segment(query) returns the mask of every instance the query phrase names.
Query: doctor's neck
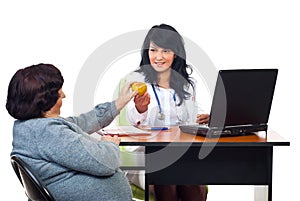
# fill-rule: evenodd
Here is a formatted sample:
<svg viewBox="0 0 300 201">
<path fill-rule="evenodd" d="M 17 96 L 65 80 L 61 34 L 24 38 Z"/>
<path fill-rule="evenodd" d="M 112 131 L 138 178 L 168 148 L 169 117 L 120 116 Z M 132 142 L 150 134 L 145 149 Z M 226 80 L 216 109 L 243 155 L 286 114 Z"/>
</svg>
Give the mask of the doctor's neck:
<svg viewBox="0 0 300 201">
<path fill-rule="evenodd" d="M 163 72 L 159 72 L 157 75 L 157 82 L 158 86 L 164 88 L 169 89 L 170 87 L 170 81 L 171 75 L 171 71 L 165 71 Z"/>
</svg>

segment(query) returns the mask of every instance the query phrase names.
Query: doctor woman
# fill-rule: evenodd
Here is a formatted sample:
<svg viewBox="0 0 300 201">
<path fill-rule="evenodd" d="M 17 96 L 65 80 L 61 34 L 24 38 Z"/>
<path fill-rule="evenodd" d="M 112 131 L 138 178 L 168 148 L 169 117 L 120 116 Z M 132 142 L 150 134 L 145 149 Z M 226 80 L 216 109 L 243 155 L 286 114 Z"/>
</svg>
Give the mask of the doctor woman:
<svg viewBox="0 0 300 201">
<path fill-rule="evenodd" d="M 147 91 L 143 96 L 137 95 L 129 103 L 126 108 L 126 112 L 127 120 L 133 125 L 162 126 L 186 124 L 187 123 L 208 123 L 209 115 L 203 112 L 196 101 L 196 95 L 195 82 L 190 75 L 192 72 L 192 67 L 186 63 L 186 55 L 183 38 L 180 35 L 173 27 L 165 24 L 153 26 L 147 34 L 142 47 L 140 67 L 126 78 L 127 81 L 137 81 L 147 83 Z M 155 198 L 160 201 L 165 200 L 178 200 L 179 198 L 183 201 L 187 200 L 192 201 L 201 201 L 206 200 L 206 191 L 205 186 L 182 186 L 171 185 L 167 186 L 154 186 Z"/>
<path fill-rule="evenodd" d="M 136 125 L 160 126 L 173 125 L 178 125 L 188 123 L 207 123 L 209 118 L 209 114 L 204 114 L 204 112 L 196 101 L 195 82 L 190 75 L 192 72 L 192 67 L 186 64 L 186 54 L 184 46 L 184 41 L 177 31 L 172 27 L 165 24 L 153 26 L 148 33 L 144 41 L 141 54 L 142 58 L 140 63 L 140 67 L 134 72 L 127 76 L 126 81 L 135 81 L 146 82 L 148 90 L 143 96 L 137 95 L 127 106 L 126 113 L 127 119 L 131 124 Z"/>
</svg>

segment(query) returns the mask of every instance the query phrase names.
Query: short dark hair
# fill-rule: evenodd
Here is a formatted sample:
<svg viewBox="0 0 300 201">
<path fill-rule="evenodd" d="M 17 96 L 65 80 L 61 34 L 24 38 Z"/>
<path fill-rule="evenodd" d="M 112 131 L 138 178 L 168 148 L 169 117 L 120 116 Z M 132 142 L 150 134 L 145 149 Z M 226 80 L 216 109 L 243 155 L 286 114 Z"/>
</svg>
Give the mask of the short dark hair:
<svg viewBox="0 0 300 201">
<path fill-rule="evenodd" d="M 15 73 L 10 81 L 8 88 L 7 100 L 6 104 L 6 108 L 9 114 L 16 119 L 23 120 L 34 118 L 38 118 L 43 117 L 44 113 L 52 108 L 56 103 L 59 97 L 59 91 L 62 87 L 64 80 L 59 69 L 57 69 L 54 65 L 50 64 L 45 64 L 41 63 L 39 64 L 30 66 L 19 70 Z"/>
</svg>

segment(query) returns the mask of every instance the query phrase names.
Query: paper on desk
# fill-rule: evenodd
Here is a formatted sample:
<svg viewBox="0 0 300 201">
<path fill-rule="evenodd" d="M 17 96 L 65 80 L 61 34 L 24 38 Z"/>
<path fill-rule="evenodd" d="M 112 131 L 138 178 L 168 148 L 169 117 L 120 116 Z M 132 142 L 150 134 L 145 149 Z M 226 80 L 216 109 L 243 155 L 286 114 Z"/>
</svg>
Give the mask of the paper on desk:
<svg viewBox="0 0 300 201">
<path fill-rule="evenodd" d="M 116 126 L 118 127 L 113 127 L 101 129 L 102 130 L 97 131 L 98 134 L 105 135 L 138 135 L 150 135 L 151 133 L 152 132 L 148 131 L 132 126 Z"/>
</svg>

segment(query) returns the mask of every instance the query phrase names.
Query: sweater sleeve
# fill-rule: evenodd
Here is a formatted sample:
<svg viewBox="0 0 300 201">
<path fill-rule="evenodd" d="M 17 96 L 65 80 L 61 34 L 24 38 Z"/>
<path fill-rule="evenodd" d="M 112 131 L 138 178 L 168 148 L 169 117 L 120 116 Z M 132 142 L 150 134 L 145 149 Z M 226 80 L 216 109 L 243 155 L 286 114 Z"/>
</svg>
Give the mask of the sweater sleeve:
<svg viewBox="0 0 300 201">
<path fill-rule="evenodd" d="M 119 112 L 116 108 L 115 101 L 111 102 L 108 102 L 96 105 L 93 110 L 90 111 L 86 113 L 84 113 L 78 116 L 74 116 L 66 118 L 67 121 L 74 123 L 78 126 L 84 131 L 90 134 L 104 127 L 108 126 L 119 113 Z"/>
<path fill-rule="evenodd" d="M 120 166 L 119 147 L 114 143 L 106 141 L 98 141 L 94 139 L 86 134 L 79 133 L 73 130 L 67 125 L 63 123 L 63 121 L 56 120 L 48 123 L 43 132 L 36 134 L 36 141 L 38 150 L 42 157 L 73 170 L 99 176 L 105 176 L 114 174 Z"/>
</svg>

